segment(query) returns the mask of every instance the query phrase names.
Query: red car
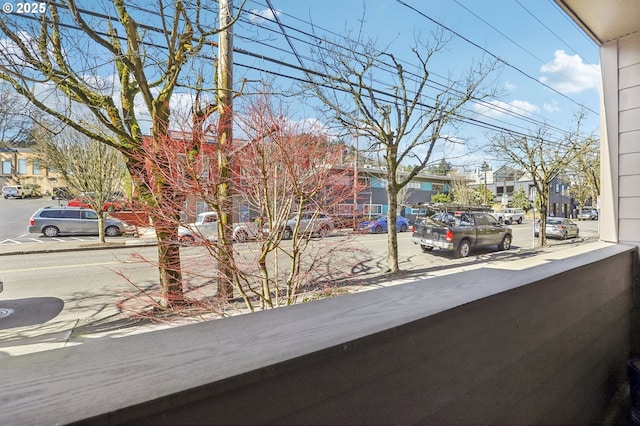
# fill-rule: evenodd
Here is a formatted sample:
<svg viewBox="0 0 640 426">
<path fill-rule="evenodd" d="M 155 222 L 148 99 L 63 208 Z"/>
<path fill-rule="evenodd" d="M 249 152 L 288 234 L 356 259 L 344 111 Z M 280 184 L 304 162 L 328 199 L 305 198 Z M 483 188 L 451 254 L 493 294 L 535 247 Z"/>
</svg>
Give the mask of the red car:
<svg viewBox="0 0 640 426">
<path fill-rule="evenodd" d="M 72 199 L 68 202 L 68 206 L 71 206 L 87 208 L 93 208 L 89 204 L 89 200 L 84 197 L 78 197 Z M 123 210 L 123 203 L 115 201 L 109 201 L 104 203 L 102 210 L 105 211 L 118 211 Z"/>
</svg>

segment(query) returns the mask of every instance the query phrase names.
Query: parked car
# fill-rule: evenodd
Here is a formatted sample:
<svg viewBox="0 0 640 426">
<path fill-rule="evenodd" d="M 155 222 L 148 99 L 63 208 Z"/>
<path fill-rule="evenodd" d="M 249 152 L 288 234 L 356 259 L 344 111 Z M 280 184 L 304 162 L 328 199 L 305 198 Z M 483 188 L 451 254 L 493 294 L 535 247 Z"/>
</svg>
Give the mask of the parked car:
<svg viewBox="0 0 640 426">
<path fill-rule="evenodd" d="M 383 215 L 369 221 L 365 221 L 358 224 L 358 230 L 362 232 L 377 233 L 388 232 L 388 219 L 386 215 Z M 397 216 L 396 221 L 396 230 L 399 232 L 406 232 L 410 226 L 409 221 L 405 217 L 401 216 Z"/>
<path fill-rule="evenodd" d="M 496 246 L 498 250 L 508 250 L 511 246 L 513 235 L 510 227 L 501 223 L 489 212 L 469 210 L 456 209 L 454 210 L 444 210 L 431 216 L 417 219 L 413 227 L 412 241 L 421 247 L 422 251 L 426 253 L 436 248 L 453 251 L 455 257 L 465 257 L 469 255 L 472 249 L 480 247 Z"/>
<path fill-rule="evenodd" d="M 2 191 L 3 197 L 6 199 L 10 197 L 15 198 L 19 198 L 23 199 L 24 198 L 33 196 L 33 192 L 32 188 L 20 185 L 13 185 L 9 186 L 3 186 Z"/>
<path fill-rule="evenodd" d="M 334 228 L 334 223 L 332 218 L 324 214 L 316 212 L 302 212 L 300 215 L 300 220 L 297 228 L 299 233 L 303 235 L 307 235 L 311 236 L 316 235 L 323 238 L 329 234 Z M 296 213 L 287 220 L 282 222 L 280 226 L 282 234 L 282 239 L 286 240 L 292 238 L 298 219 L 298 214 Z M 266 235 L 270 233 L 270 229 L 267 223 L 263 228 L 263 233 Z"/>
<path fill-rule="evenodd" d="M 31 216 L 27 230 L 30 233 L 41 233 L 48 237 L 55 237 L 59 235 L 74 234 L 91 235 L 95 235 L 99 234 L 97 213 L 93 210 L 79 207 L 44 207 L 39 209 Z M 121 235 L 131 230 L 130 226 L 124 222 L 111 218 L 106 218 L 104 225 L 105 236 L 114 237 Z"/>
<path fill-rule="evenodd" d="M 353 229 L 354 223 L 354 216 L 347 214 L 340 214 L 332 216 L 335 230 L 336 229 L 341 229 L 348 228 Z M 366 220 L 366 216 L 358 213 L 355 217 L 355 226 L 357 227 L 358 224 L 363 221 Z"/>
<path fill-rule="evenodd" d="M 508 226 L 515 222 L 519 224 L 524 220 L 524 210 L 520 209 L 512 208 L 511 207 L 505 209 L 499 213 L 498 221 L 506 223 Z"/>
<path fill-rule="evenodd" d="M 597 210 L 593 210 L 587 209 L 586 210 L 582 210 L 577 216 L 578 221 L 579 220 L 597 220 L 598 218 L 598 214 Z"/>
<path fill-rule="evenodd" d="M 67 187 L 54 187 L 52 190 L 51 194 L 51 198 L 52 200 L 59 199 L 59 200 L 66 199 L 70 199 L 71 197 Z"/>
<path fill-rule="evenodd" d="M 579 236 L 579 228 L 577 224 L 569 219 L 560 217 L 546 217 L 546 236 L 550 238 L 560 238 L 558 239 L 574 238 Z M 538 220 L 534 227 L 534 235 L 538 237 L 540 225 Z"/>
<path fill-rule="evenodd" d="M 73 207 L 80 207 L 88 209 L 91 209 L 90 200 L 85 197 L 77 197 L 72 199 L 68 201 L 68 206 Z M 124 202 L 116 201 L 108 201 L 103 204 L 102 210 L 106 212 L 107 211 L 118 211 L 124 209 Z"/>
<path fill-rule="evenodd" d="M 183 225 L 178 228 L 178 232 L 180 241 L 185 244 L 191 244 L 198 240 L 202 240 L 217 241 L 218 237 L 218 215 L 214 212 L 204 212 L 197 215 L 195 222 Z M 234 241 L 239 242 L 244 242 L 251 239 L 257 239 L 259 228 L 252 222 L 233 223 L 233 232 L 232 236 Z"/>
</svg>

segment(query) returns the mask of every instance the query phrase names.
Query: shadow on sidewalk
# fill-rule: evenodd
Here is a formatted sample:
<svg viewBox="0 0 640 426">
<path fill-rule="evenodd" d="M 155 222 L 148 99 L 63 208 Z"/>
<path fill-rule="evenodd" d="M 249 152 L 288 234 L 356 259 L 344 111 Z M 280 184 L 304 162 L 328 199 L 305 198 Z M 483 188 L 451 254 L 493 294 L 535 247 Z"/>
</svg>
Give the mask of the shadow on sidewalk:
<svg viewBox="0 0 640 426">
<path fill-rule="evenodd" d="M 64 301 L 58 298 L 50 297 L 35 297 L 31 298 L 27 298 L 11 300 L 0 300 L 0 331 L 20 327 L 32 326 L 45 323 L 56 317 L 62 310 L 64 306 Z"/>
</svg>

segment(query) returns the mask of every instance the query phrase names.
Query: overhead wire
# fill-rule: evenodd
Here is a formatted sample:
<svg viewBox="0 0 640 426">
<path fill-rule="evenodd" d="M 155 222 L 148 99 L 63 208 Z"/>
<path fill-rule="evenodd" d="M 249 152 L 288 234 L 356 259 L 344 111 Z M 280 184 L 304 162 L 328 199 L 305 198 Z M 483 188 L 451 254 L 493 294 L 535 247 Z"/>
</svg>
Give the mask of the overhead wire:
<svg viewBox="0 0 640 426">
<path fill-rule="evenodd" d="M 313 75 L 328 77 L 316 71 L 306 68 L 303 64 L 301 57 L 297 51 L 294 53 L 301 65 L 295 66 L 285 61 L 269 57 L 263 54 L 259 54 L 242 49 L 234 48 L 235 52 L 245 55 L 297 70 L 308 76 Z M 465 116 L 461 116 L 462 121 L 482 128 L 486 128 L 506 132 L 514 133 L 512 129 L 495 125 L 481 120 Z M 104 19 L 117 20 L 117 18 L 104 14 L 84 9 L 78 9 L 83 13 Z M 162 29 L 146 24 L 140 24 L 140 27 L 146 30 L 156 32 L 162 34 Z M 307 83 L 312 82 L 308 79 L 304 79 L 296 78 L 287 74 L 279 73 L 278 76 Z M 236 65 L 250 69 L 258 70 L 258 67 L 252 67 L 246 64 L 237 63 Z M 268 74 L 277 75 L 271 70 L 263 68 L 259 71 Z M 387 96 L 393 96 L 393 95 L 379 90 L 378 93 Z M 288 42 L 294 51 L 295 49 L 291 42 L 291 37 L 288 37 Z M 504 109 L 498 106 L 492 106 L 492 108 L 505 111 Z M 316 35 L 307 32 L 306 35 L 312 37 L 317 37 Z M 157 48 L 167 48 L 160 45 L 153 45 Z M 140 9 L 146 13 L 153 13 L 152 11 Z M 69 24 L 69 28 L 79 29 Z M 294 29 L 293 30 L 304 33 L 302 30 Z M 276 47 L 267 44 L 271 49 Z M 423 106 L 427 107 L 429 106 L 423 103 Z M 523 114 L 520 118 L 526 118 Z M 263 25 L 262 28 L 268 28 Z M 106 33 L 101 35 L 107 36 Z M 208 59 L 204 55 L 203 58 Z M 65 5 L 58 5 L 63 7 Z"/>
<path fill-rule="evenodd" d="M 516 71 L 531 80 L 545 87 L 573 103 L 597 115 L 597 112 L 590 108 L 579 103 L 570 97 L 527 73 L 514 65 L 496 55 L 492 52 L 476 43 L 454 30 L 414 7 L 409 5 L 402 0 L 395 0 L 399 3 L 413 11 L 428 20 L 440 26 L 468 43 L 481 50 L 506 66 Z"/>
<path fill-rule="evenodd" d="M 273 59 L 261 54 L 257 55 L 248 51 L 237 48 L 233 50 L 238 53 L 260 58 L 272 62 L 278 63 L 279 65 L 292 67 L 291 65 L 283 61 Z M 488 109 L 501 111 L 503 113 L 514 116 L 518 116 L 522 119 L 535 123 L 537 122 L 529 118 L 524 115 L 520 115 L 495 104 L 489 103 L 485 103 L 488 107 Z M 107 15 L 83 9 L 78 9 L 81 11 L 90 15 L 110 20 L 117 19 Z M 149 30 L 159 33 L 164 32 L 160 28 L 148 25 L 140 24 L 140 27 Z M 308 69 L 302 66 L 300 70 L 308 74 L 319 74 Z M 143 9 L 134 6 L 134 8 L 142 11 L 146 13 L 155 13 L 147 9 Z M 311 37 L 317 37 L 313 34 L 309 33 L 305 33 L 306 36 Z M 300 55 L 296 52 L 295 53 L 300 64 L 301 62 Z M 293 47 L 289 37 L 287 37 L 288 44 Z M 271 7 L 273 17 L 277 15 Z M 296 31 L 303 32 L 300 29 L 290 28 Z M 555 130 L 562 132 L 561 128 L 555 128 Z M 439 84 L 439 87 L 446 87 L 445 85 Z M 260 17 L 265 20 L 271 20 L 268 18 Z M 391 64 L 384 64 L 391 68 Z M 334 46 L 340 46 L 336 43 L 333 43 Z M 162 46 L 155 46 L 160 48 Z M 266 72 L 269 73 L 268 69 Z M 438 83 L 433 83 L 437 85 Z"/>
<path fill-rule="evenodd" d="M 515 105 L 510 105 L 510 110 L 493 103 L 481 100 L 476 100 L 475 102 L 485 105 L 489 110 L 499 111 L 504 114 L 514 116 L 534 124 L 541 125 L 542 123 L 527 116 L 530 114 L 537 115 L 534 113 L 532 114 L 531 111 L 524 110 Z M 544 125 L 557 131 L 562 132 L 564 130 L 556 126 L 550 126 L 546 121 Z M 301 22 L 305 22 L 310 25 L 313 25 L 296 17 L 289 16 Z M 519 114 L 513 111 L 513 109 L 520 110 L 524 113 L 523 114 Z M 395 67 L 389 64 L 385 64 L 391 69 L 395 69 Z M 275 11 L 272 9 L 272 16 L 276 15 Z M 296 28 L 293 28 L 294 31 L 302 31 Z M 292 37 L 287 33 L 288 39 Z M 339 43 L 334 45 L 342 47 Z M 533 81 L 540 83 L 537 79 Z M 445 87 L 444 85 L 440 84 L 440 87 Z M 315 37 L 315 33 L 310 36 Z M 262 28 L 267 28 L 269 27 L 262 26 Z M 310 35 L 308 31 L 306 35 Z M 436 85 L 440 83 L 434 82 Z M 263 19 L 268 20 L 268 17 Z M 288 40 L 289 44 L 292 43 Z M 278 24 L 282 26 L 282 23 Z M 287 27 L 291 29 L 293 27 Z"/>
</svg>

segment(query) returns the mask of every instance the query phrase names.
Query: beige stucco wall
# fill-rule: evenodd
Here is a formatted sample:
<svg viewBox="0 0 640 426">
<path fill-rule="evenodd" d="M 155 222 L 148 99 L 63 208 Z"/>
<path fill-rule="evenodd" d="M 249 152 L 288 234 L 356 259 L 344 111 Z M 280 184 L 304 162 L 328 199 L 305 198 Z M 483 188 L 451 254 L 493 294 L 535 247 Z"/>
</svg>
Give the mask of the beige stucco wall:
<svg viewBox="0 0 640 426">
<path fill-rule="evenodd" d="M 617 242 L 625 242 L 640 245 L 640 34 L 635 34 L 601 46 L 601 56 L 603 89 L 601 123 L 602 150 L 601 165 L 601 205 L 600 236 L 604 241 Z"/>
</svg>

